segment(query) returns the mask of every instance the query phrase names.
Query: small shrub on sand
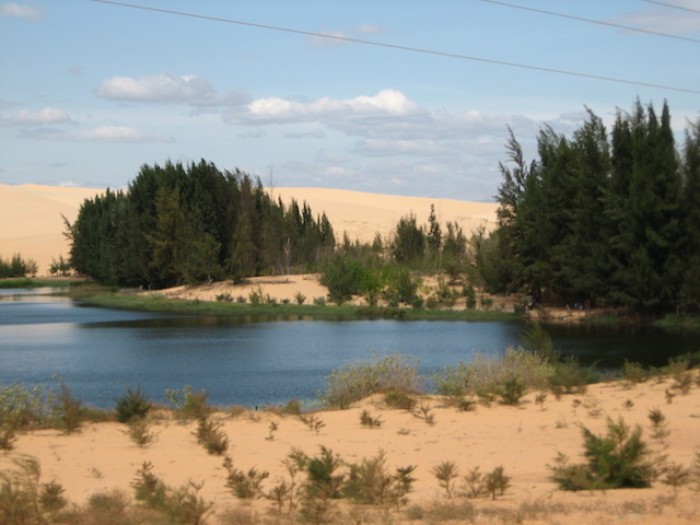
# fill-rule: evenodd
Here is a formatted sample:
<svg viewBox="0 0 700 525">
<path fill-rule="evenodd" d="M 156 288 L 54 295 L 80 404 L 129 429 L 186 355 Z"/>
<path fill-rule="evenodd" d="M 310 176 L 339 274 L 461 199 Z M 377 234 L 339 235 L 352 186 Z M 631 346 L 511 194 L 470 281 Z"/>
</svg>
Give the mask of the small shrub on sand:
<svg viewBox="0 0 700 525">
<path fill-rule="evenodd" d="M 442 370 L 434 379 L 438 393 L 454 399 L 460 399 L 468 395 L 477 395 L 484 399 L 491 400 L 498 396 L 506 402 L 511 403 L 521 398 L 528 390 L 547 388 L 555 369 L 546 358 L 523 349 L 508 348 L 503 356 L 497 359 L 489 359 L 479 356 L 469 363 L 461 363 L 455 367 L 448 367 Z"/>
<path fill-rule="evenodd" d="M 649 373 L 640 363 L 631 361 L 625 360 L 621 371 L 624 382 L 628 388 L 637 384 L 645 382 L 649 377 Z"/>
<path fill-rule="evenodd" d="M 585 452 L 587 463 L 571 465 L 562 453 L 557 456 L 554 466 L 550 467 L 553 473 L 552 479 L 564 490 L 602 490 L 618 488 L 644 488 L 650 486 L 653 470 L 649 460 L 649 451 L 646 444 L 641 438 L 641 428 L 637 427 L 633 432 L 621 417 L 616 421 L 607 418 L 607 436 L 598 436 L 582 426 Z"/>
<path fill-rule="evenodd" d="M 435 476 L 439 484 L 446 492 L 447 497 L 451 498 L 453 494 L 455 481 L 459 474 L 459 470 L 455 463 L 451 461 L 444 461 L 430 469 L 431 473 Z"/>
<path fill-rule="evenodd" d="M 231 491 L 233 495 L 240 499 L 249 500 L 263 496 L 262 485 L 263 481 L 269 477 L 269 472 L 265 471 L 259 471 L 254 467 L 245 472 L 233 466 L 233 463 L 230 457 L 226 457 L 224 461 L 224 467 L 227 471 L 226 485 Z"/>
<path fill-rule="evenodd" d="M 128 423 L 128 433 L 131 440 L 139 447 L 145 447 L 155 440 L 155 435 L 150 430 L 148 421 L 145 419 L 134 419 Z"/>
<path fill-rule="evenodd" d="M 135 499 L 148 507 L 156 511 L 164 517 L 166 523 L 181 524 L 205 524 L 205 517 L 211 510 L 213 502 L 204 500 L 199 494 L 203 485 L 191 482 L 177 488 L 166 485 L 163 480 L 153 474 L 153 465 L 149 462 L 144 462 L 132 484 L 135 491 Z"/>
<path fill-rule="evenodd" d="M 334 506 L 333 502 L 342 496 L 341 491 L 345 476 L 338 472 L 343 463 L 340 457 L 322 445 L 319 456 L 309 457 L 302 453 L 295 454 L 295 460 L 300 470 L 306 473 L 307 477 L 302 487 L 300 513 L 301 518 L 305 521 L 317 524 L 326 523 L 334 512 Z"/>
<path fill-rule="evenodd" d="M 557 398 L 564 394 L 581 394 L 585 393 L 587 389 L 587 385 L 595 381 L 595 374 L 592 366 L 586 367 L 581 365 L 575 357 L 571 356 L 555 364 L 550 380 L 550 388 Z"/>
<path fill-rule="evenodd" d="M 86 411 L 81 401 L 74 398 L 68 386 L 61 382 L 60 391 L 53 405 L 53 412 L 57 427 L 61 429 L 67 434 L 77 432 L 80 428 L 86 416 Z"/>
<path fill-rule="evenodd" d="M 348 477 L 343 487 L 343 495 L 354 502 L 362 504 L 378 505 L 385 508 L 394 507 L 399 510 L 401 505 L 407 502 L 406 496 L 412 489 L 412 485 L 415 480 L 412 476 L 415 466 L 397 468 L 395 473 L 391 473 L 386 465 L 386 454 L 380 450 L 376 457 L 363 459 L 360 463 L 350 464 Z"/>
<path fill-rule="evenodd" d="M 381 426 L 382 421 L 380 416 L 372 417 L 370 413 L 366 410 L 363 410 L 360 416 L 360 422 L 363 427 L 373 428 L 377 428 Z"/>
<path fill-rule="evenodd" d="M 393 390 L 398 392 L 411 393 L 420 392 L 421 386 L 417 365 L 407 357 L 400 354 L 396 354 L 376 359 L 369 363 L 352 364 L 333 371 L 326 380 L 325 390 L 321 395 L 322 401 L 328 406 L 340 408 L 348 408 L 350 404 L 374 394 Z"/>
<path fill-rule="evenodd" d="M 29 428 L 46 425 L 50 417 L 54 394 L 36 386 L 30 389 L 16 384 L 7 386 L 0 385 L 0 428 L 17 430 L 23 428 Z"/>
<path fill-rule="evenodd" d="M 221 428 L 222 426 L 220 422 L 212 420 L 210 417 L 198 419 L 198 425 L 195 433 L 198 443 L 202 445 L 210 455 L 223 455 L 228 448 L 228 438 L 225 433 Z"/>
<path fill-rule="evenodd" d="M 205 390 L 199 391 L 195 391 L 191 386 L 187 385 L 182 389 L 170 389 L 166 390 L 165 395 L 168 400 L 175 408 L 175 416 L 179 419 L 183 420 L 194 419 L 205 419 L 213 412 L 213 408 L 208 404 L 208 395 Z"/>
<path fill-rule="evenodd" d="M 135 419 L 142 419 L 146 417 L 152 406 L 151 402 L 147 398 L 139 386 L 134 390 L 127 386 L 127 392 L 117 399 L 115 409 L 117 420 L 122 423 L 127 423 Z"/>
<path fill-rule="evenodd" d="M 321 429 L 325 427 L 325 422 L 320 418 L 315 415 L 311 414 L 298 414 L 298 419 L 306 425 L 310 430 L 315 431 L 316 434 L 319 434 Z"/>
<path fill-rule="evenodd" d="M 413 396 L 405 392 L 394 390 L 390 390 L 384 394 L 384 401 L 387 406 L 391 408 L 412 411 L 417 402 Z"/>
</svg>

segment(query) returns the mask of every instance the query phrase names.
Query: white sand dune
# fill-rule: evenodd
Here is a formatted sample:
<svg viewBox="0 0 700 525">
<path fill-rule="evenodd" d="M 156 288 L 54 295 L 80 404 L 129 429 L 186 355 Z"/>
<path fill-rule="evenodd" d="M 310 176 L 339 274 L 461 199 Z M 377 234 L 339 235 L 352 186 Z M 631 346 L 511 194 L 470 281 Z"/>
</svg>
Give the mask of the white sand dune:
<svg viewBox="0 0 700 525">
<path fill-rule="evenodd" d="M 358 239 L 369 243 L 378 232 L 384 238 L 388 238 L 401 217 L 414 213 L 420 225 L 427 222 L 431 204 L 434 204 L 437 218 L 443 224 L 449 221 L 458 223 L 467 235 L 483 224 L 488 229 L 493 228 L 497 204 L 441 199 L 385 195 L 324 188 L 274 188 L 271 192 L 274 199 L 280 197 L 287 205 L 294 197 L 300 204 L 307 201 L 314 214 L 326 213 L 340 242 L 345 231 L 352 240 Z M 45 186 L 31 184 L 15 185 L 0 184 L 0 256 L 7 258 L 17 253 L 38 263 L 40 275 L 47 274 L 52 259 L 68 255 L 69 245 L 63 234 L 65 227 L 62 216 L 72 222 L 77 217 L 82 201 L 105 191 L 101 189 Z"/>
</svg>

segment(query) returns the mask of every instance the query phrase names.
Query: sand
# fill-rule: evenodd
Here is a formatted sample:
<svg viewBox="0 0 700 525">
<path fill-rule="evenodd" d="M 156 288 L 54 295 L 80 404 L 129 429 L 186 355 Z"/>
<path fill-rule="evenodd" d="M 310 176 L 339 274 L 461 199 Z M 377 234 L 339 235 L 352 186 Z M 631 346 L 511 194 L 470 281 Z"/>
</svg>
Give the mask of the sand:
<svg viewBox="0 0 700 525">
<path fill-rule="evenodd" d="M 599 434 L 604 433 L 607 417 L 622 417 L 631 425 L 640 425 L 654 453 L 668 454 L 668 460 L 689 467 L 700 448 L 700 387 L 695 386 L 688 395 L 677 395 L 669 405 L 664 395 L 671 382 L 654 380 L 628 389 L 620 383 L 607 383 L 590 386 L 584 395 L 565 395 L 558 400 L 550 393 L 542 405 L 535 402 L 535 393 L 530 393 L 519 406 L 479 405 L 468 413 L 444 405 L 442 398 L 426 397 L 420 402 L 429 406 L 435 420 L 433 426 L 408 411 L 387 408 L 379 395 L 365 400 L 346 410 L 320 411 L 312 414 L 326 424 L 316 433 L 295 416 L 266 411 L 220 412 L 215 415 L 230 440 L 228 451 L 236 467 L 246 471 L 252 467 L 271 473 L 262 488 L 269 489 L 287 474 L 282 463 L 294 446 L 311 455 L 318 455 L 320 445 L 329 448 L 346 462 L 355 463 L 384 451 L 390 468 L 415 465 L 415 483 L 407 507 L 422 508 L 426 518 L 411 523 L 430 523 L 428 516 L 432 507 L 470 502 L 476 507 L 476 523 L 550 523 L 695 524 L 700 520 L 700 499 L 696 490 L 686 485 L 676 490 L 658 480 L 649 489 L 572 492 L 560 491 L 550 479 L 549 466 L 559 451 L 580 462 L 583 446 L 580 424 Z M 220 457 L 208 455 L 193 434 L 196 424 L 162 419 L 151 424 L 157 440 L 141 449 L 127 435 L 125 425 L 117 423 L 87 424 L 78 434 L 64 435 L 53 429 L 20 434 L 14 451 L 0 458 L 6 465 L 13 456 L 27 454 L 40 460 L 43 481 L 58 480 L 65 488 L 68 499 L 83 504 L 92 493 L 117 488 L 132 496 L 130 484 L 144 460 L 152 462 L 154 473 L 173 486 L 204 482 L 201 495 L 215 503 L 208 523 L 215 523 L 226 509 L 239 509 L 264 517 L 273 504 L 263 499 L 247 504 L 235 499 L 225 485 L 226 474 Z M 449 500 L 430 470 L 442 461 L 453 461 L 463 476 L 477 465 L 483 473 L 502 465 L 512 480 L 504 495 L 493 501 L 487 498 L 467 500 L 458 481 L 456 495 Z M 651 440 L 648 413 L 651 408 L 660 408 L 669 422 L 670 435 L 661 442 Z M 380 428 L 366 428 L 359 423 L 363 409 L 382 420 Z M 391 514 L 395 524 L 406 522 L 406 514 Z M 269 440 L 271 421 L 278 426 Z"/>
<path fill-rule="evenodd" d="M 443 225 L 447 222 L 457 222 L 467 235 L 482 225 L 489 231 L 495 224 L 496 204 L 453 200 L 383 195 L 342 190 L 319 188 L 274 188 L 271 192 L 273 199 L 281 198 L 287 205 L 294 197 L 300 204 L 306 201 L 317 216 L 325 212 L 334 228 L 338 241 L 342 240 L 345 231 L 352 240 L 371 242 L 377 232 L 385 239 L 390 236 L 400 218 L 413 213 L 420 224 L 427 223 L 431 204 L 435 205 L 436 216 Z M 65 228 L 62 216 L 72 223 L 78 215 L 81 203 L 86 199 L 102 193 L 104 189 L 44 186 L 32 184 L 16 185 L 0 184 L 0 256 L 8 258 L 17 253 L 36 261 L 39 267 L 39 275 L 47 275 L 52 260 L 69 256 L 69 243 L 64 236 Z"/>
</svg>

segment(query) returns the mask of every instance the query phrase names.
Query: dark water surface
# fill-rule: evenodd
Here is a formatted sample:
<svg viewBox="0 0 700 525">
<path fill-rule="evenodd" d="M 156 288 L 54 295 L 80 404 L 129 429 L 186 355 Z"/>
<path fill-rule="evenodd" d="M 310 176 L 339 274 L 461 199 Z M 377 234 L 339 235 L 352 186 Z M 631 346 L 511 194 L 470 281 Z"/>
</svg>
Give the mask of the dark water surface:
<svg viewBox="0 0 700 525">
<path fill-rule="evenodd" d="M 424 375 L 429 376 L 443 367 L 470 360 L 477 353 L 487 356 L 499 356 L 510 345 L 517 345 L 525 325 L 518 322 L 464 322 L 375 320 L 357 321 L 282 321 L 246 323 L 219 317 L 174 316 L 81 306 L 63 297 L 45 295 L 38 291 L 26 292 L 2 290 L 0 294 L 0 384 L 18 383 L 54 387 L 61 381 L 65 382 L 79 399 L 100 407 L 111 407 L 127 386 L 140 386 L 152 399 L 163 400 L 164 390 L 190 385 L 197 389 L 206 389 L 213 404 L 263 405 L 283 403 L 294 398 L 309 400 L 315 398 L 329 372 L 348 363 L 367 361 L 374 357 L 400 352 L 417 360 Z M 646 329 L 589 329 L 558 327 L 549 329 L 556 347 L 564 353 L 573 353 L 586 362 L 596 361 L 603 367 L 618 367 L 626 357 L 656 365 L 665 364 L 669 355 L 700 350 L 700 334 L 678 334 Z"/>
</svg>

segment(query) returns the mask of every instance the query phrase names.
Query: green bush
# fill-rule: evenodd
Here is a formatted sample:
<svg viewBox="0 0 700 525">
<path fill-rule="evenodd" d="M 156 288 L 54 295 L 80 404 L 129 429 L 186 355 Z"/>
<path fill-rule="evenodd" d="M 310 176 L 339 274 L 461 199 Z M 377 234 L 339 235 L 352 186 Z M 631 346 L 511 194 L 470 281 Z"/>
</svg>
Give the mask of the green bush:
<svg viewBox="0 0 700 525">
<path fill-rule="evenodd" d="M 639 363 L 625 360 L 621 371 L 624 380 L 629 386 L 644 382 L 649 378 L 649 372 Z"/>
<path fill-rule="evenodd" d="M 461 363 L 454 367 L 447 367 L 437 374 L 434 379 L 438 393 L 451 397 L 455 401 L 463 398 L 469 394 L 475 394 L 489 399 L 500 395 L 505 402 L 517 402 L 524 393 L 531 389 L 541 389 L 547 387 L 554 370 L 553 366 L 543 357 L 520 348 L 518 349 L 508 348 L 503 356 L 498 359 L 488 359 L 478 355 L 470 363 Z"/>
<path fill-rule="evenodd" d="M 353 295 L 361 294 L 366 288 L 366 284 L 368 279 L 368 270 L 357 260 L 346 255 L 337 254 L 323 265 L 321 283 L 328 288 L 330 301 L 341 304 L 351 299 Z"/>
<path fill-rule="evenodd" d="M 556 458 L 554 467 L 550 467 L 553 472 L 552 479 L 564 490 L 602 490 L 620 488 L 644 488 L 650 486 L 653 473 L 647 446 L 641 438 L 641 428 L 637 427 L 633 432 L 621 417 L 616 421 L 607 418 L 607 436 L 597 436 L 585 427 L 582 428 L 584 443 L 586 463 L 580 464 L 570 464 L 567 458 L 561 454 Z"/>
<path fill-rule="evenodd" d="M 38 387 L 28 389 L 20 385 L 16 384 L 8 386 L 0 386 L 0 428 L 10 429 L 14 430 L 42 426 L 46 425 L 50 419 L 51 409 L 54 399 L 53 394 Z"/>
<path fill-rule="evenodd" d="M 323 402 L 328 406 L 342 408 L 348 408 L 350 404 L 376 393 L 395 391 L 407 393 L 414 393 L 420 391 L 420 381 L 417 365 L 404 355 L 394 354 L 381 358 L 375 358 L 371 363 L 350 364 L 333 371 L 327 378 L 324 392 L 320 396 Z"/>
<path fill-rule="evenodd" d="M 221 428 L 221 424 L 208 417 L 198 419 L 198 425 L 195 434 L 197 438 L 197 442 L 202 445 L 209 454 L 216 455 L 223 455 L 228 448 L 228 438 Z"/>
<path fill-rule="evenodd" d="M 61 383 L 60 387 L 60 391 L 53 405 L 53 412 L 57 426 L 67 434 L 70 434 L 78 431 L 86 417 L 86 410 L 83 406 L 81 401 L 74 398 L 69 388 L 65 384 Z"/>
<path fill-rule="evenodd" d="M 165 395 L 169 402 L 175 407 L 175 416 L 182 420 L 193 419 L 205 419 L 213 412 L 213 408 L 208 402 L 208 395 L 205 390 L 199 391 L 195 391 L 191 386 L 187 385 L 182 389 L 172 390 L 170 389 L 166 390 Z"/>
<path fill-rule="evenodd" d="M 557 397 L 563 394 L 580 394 L 585 392 L 588 384 L 595 382 L 596 376 L 592 365 L 587 367 L 581 365 L 575 357 L 571 356 L 561 361 L 556 363 L 552 374 L 550 378 L 550 388 Z"/>
<path fill-rule="evenodd" d="M 405 392 L 396 390 L 391 390 L 384 393 L 384 401 L 387 406 L 391 408 L 406 410 L 412 410 L 416 406 L 417 400 L 412 396 Z"/>
<path fill-rule="evenodd" d="M 381 449 L 377 456 L 363 459 L 360 463 L 350 464 L 348 477 L 343 486 L 343 495 L 356 503 L 373 505 L 399 507 L 406 502 L 406 495 L 412 490 L 412 485 L 415 480 L 412 476 L 415 466 L 397 468 L 395 473 L 391 473 L 386 464 L 386 455 Z"/>
<path fill-rule="evenodd" d="M 115 410 L 118 422 L 127 423 L 135 419 L 142 419 L 146 417 L 152 406 L 151 402 L 147 398 L 139 386 L 135 391 L 128 387 L 126 393 L 118 398 L 116 403 Z"/>
</svg>

